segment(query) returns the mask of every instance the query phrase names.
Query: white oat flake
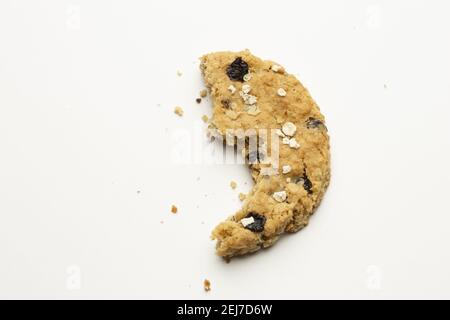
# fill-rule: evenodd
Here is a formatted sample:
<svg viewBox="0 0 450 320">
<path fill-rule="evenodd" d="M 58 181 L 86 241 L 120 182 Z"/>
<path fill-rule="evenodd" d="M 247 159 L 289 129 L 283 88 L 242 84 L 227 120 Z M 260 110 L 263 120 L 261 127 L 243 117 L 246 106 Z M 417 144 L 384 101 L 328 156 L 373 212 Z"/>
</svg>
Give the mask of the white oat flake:
<svg viewBox="0 0 450 320">
<path fill-rule="evenodd" d="M 247 217 L 249 218 L 244 218 L 240 220 L 241 224 L 245 227 L 255 222 L 254 218 L 252 217 Z"/>
<path fill-rule="evenodd" d="M 283 202 L 287 199 L 287 195 L 286 191 L 281 191 L 273 193 L 272 197 L 278 202 Z"/>
<path fill-rule="evenodd" d="M 252 106 L 251 104 L 247 110 L 247 113 L 250 115 L 255 116 L 262 112 L 261 111 L 258 107 L 258 106 L 253 104 Z"/>
<path fill-rule="evenodd" d="M 277 94 L 281 97 L 285 97 L 287 93 L 286 92 L 283 88 L 279 88 L 277 92 Z"/>
<path fill-rule="evenodd" d="M 248 82 L 252 77 L 250 73 L 247 73 L 247 74 L 243 76 L 243 80 L 246 82 Z"/>
<path fill-rule="evenodd" d="M 280 71 L 282 67 L 279 65 L 274 64 L 274 65 L 271 66 L 271 70 L 276 73 Z"/>
<path fill-rule="evenodd" d="M 234 94 L 236 91 L 237 90 L 235 86 L 234 85 L 230 85 L 228 88 L 228 90 L 232 93 L 230 94 Z"/>
<path fill-rule="evenodd" d="M 282 168 L 283 175 L 284 174 L 286 174 L 290 172 L 291 170 L 291 166 L 289 165 L 284 165 Z"/>
<path fill-rule="evenodd" d="M 289 142 L 289 146 L 292 148 L 296 149 L 300 148 L 300 144 L 297 142 L 295 138 L 291 138 Z"/>
<path fill-rule="evenodd" d="M 242 87 L 242 91 L 244 94 L 248 94 L 251 90 L 251 89 L 250 85 L 246 84 L 245 83 Z"/>
<path fill-rule="evenodd" d="M 282 140 L 282 143 L 286 145 L 289 145 L 290 143 L 290 139 L 288 137 L 284 137 Z"/>
<path fill-rule="evenodd" d="M 287 123 L 283 124 L 282 129 L 281 129 L 284 134 L 291 137 L 295 135 L 297 129 L 295 125 L 291 122 L 285 122 Z"/>
<path fill-rule="evenodd" d="M 257 101 L 257 100 L 256 96 L 249 95 L 248 98 L 248 104 L 252 105 L 256 103 Z"/>
<path fill-rule="evenodd" d="M 242 90 L 240 93 L 240 94 L 245 104 L 250 105 L 252 105 L 256 104 L 257 101 L 257 97 L 243 92 Z"/>
</svg>

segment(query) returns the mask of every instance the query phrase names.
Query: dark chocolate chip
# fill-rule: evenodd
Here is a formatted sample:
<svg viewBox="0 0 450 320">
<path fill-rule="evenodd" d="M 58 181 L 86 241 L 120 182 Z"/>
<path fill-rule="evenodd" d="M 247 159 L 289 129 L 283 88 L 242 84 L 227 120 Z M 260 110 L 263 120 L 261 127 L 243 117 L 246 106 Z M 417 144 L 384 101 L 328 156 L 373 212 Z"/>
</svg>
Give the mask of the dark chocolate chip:
<svg viewBox="0 0 450 320">
<path fill-rule="evenodd" d="M 202 100 L 201 98 L 197 98 L 196 101 L 199 105 L 200 104 Z"/>
<path fill-rule="evenodd" d="M 315 129 L 320 127 L 324 127 L 326 128 L 324 124 L 321 120 L 313 118 L 309 118 L 306 123 L 307 128 L 310 129 Z"/>
<path fill-rule="evenodd" d="M 306 191 L 310 194 L 312 194 L 312 187 L 313 187 L 312 183 L 309 179 L 308 177 L 304 176 L 304 181 L 303 186 Z"/>
<path fill-rule="evenodd" d="M 304 189 L 309 193 L 307 194 L 311 194 L 314 192 L 312 191 L 313 185 L 309 178 L 305 175 L 301 177 L 299 177 L 293 178 L 293 182 L 300 185 L 303 185 Z"/>
<path fill-rule="evenodd" d="M 230 107 L 231 101 L 228 99 L 225 99 L 221 100 L 221 102 L 222 106 L 226 109 L 230 109 Z"/>
<path fill-rule="evenodd" d="M 266 217 L 255 212 L 251 212 L 244 218 L 248 218 L 253 217 L 254 221 L 254 222 L 246 226 L 245 228 L 253 232 L 261 232 L 264 230 L 264 226 L 266 221 Z"/>
<path fill-rule="evenodd" d="M 241 81 L 243 81 L 245 75 L 248 73 L 249 69 L 248 64 L 240 57 L 238 57 L 228 66 L 226 72 L 230 80 Z"/>
</svg>

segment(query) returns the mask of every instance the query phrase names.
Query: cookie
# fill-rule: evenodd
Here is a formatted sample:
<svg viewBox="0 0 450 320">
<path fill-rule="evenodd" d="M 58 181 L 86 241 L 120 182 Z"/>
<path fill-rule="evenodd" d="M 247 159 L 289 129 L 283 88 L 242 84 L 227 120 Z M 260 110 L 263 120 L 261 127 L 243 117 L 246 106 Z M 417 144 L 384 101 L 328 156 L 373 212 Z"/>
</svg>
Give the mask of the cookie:
<svg viewBox="0 0 450 320">
<path fill-rule="evenodd" d="M 228 144 L 237 145 L 242 152 L 250 168 L 255 185 L 246 197 L 241 209 L 216 227 L 212 233 L 212 238 L 217 240 L 216 249 L 218 255 L 227 258 L 250 253 L 273 245 L 283 233 L 291 233 L 296 232 L 306 226 L 310 217 L 318 206 L 324 195 L 330 180 L 330 165 L 329 138 L 323 115 L 305 87 L 292 75 L 288 74 L 282 66 L 274 62 L 261 60 L 247 50 L 240 52 L 217 52 L 201 56 L 201 71 L 213 103 L 213 115 L 209 125 L 209 131 L 217 137 L 225 138 Z"/>
</svg>

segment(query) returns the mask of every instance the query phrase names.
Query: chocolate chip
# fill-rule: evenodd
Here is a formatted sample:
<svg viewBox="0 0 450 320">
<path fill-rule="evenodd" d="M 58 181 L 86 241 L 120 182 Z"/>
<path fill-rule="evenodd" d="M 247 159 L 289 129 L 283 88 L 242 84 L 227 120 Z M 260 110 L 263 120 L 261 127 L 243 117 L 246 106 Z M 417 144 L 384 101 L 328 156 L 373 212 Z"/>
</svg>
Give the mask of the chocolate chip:
<svg viewBox="0 0 450 320">
<path fill-rule="evenodd" d="M 225 99 L 221 100 L 221 102 L 222 106 L 226 109 L 230 109 L 230 107 L 231 101 L 228 99 Z"/>
<path fill-rule="evenodd" d="M 251 212 L 244 218 L 248 218 L 253 217 L 254 221 L 254 222 L 246 226 L 245 228 L 253 232 L 261 232 L 264 230 L 264 226 L 266 221 L 266 217 L 255 212 Z"/>
<path fill-rule="evenodd" d="M 326 126 L 324 124 L 321 120 L 310 117 L 306 122 L 306 125 L 308 129 L 315 129 L 320 127 L 324 127 L 326 130 Z"/>
<path fill-rule="evenodd" d="M 199 105 L 200 104 L 202 100 L 201 98 L 197 98 L 196 101 Z"/>
<path fill-rule="evenodd" d="M 240 57 L 238 57 L 228 66 L 226 72 L 230 80 L 240 81 L 244 81 L 244 76 L 248 73 L 249 69 L 248 64 Z"/>
<path fill-rule="evenodd" d="M 312 194 L 312 187 L 313 187 L 312 183 L 309 179 L 308 177 L 304 176 L 304 181 L 303 186 L 306 191 L 310 194 Z"/>
<path fill-rule="evenodd" d="M 304 189 L 309 193 L 307 194 L 311 194 L 313 193 L 312 189 L 313 185 L 309 178 L 305 175 L 301 177 L 299 177 L 293 178 L 293 182 L 300 185 L 303 185 Z"/>
</svg>

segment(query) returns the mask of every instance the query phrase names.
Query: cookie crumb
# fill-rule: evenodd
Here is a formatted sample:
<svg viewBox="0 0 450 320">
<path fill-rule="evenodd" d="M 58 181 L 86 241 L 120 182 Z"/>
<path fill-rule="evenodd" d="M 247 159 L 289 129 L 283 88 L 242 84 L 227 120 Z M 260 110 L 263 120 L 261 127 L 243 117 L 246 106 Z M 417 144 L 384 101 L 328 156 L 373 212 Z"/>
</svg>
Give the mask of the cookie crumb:
<svg viewBox="0 0 450 320">
<path fill-rule="evenodd" d="M 280 97 L 284 97 L 288 94 L 286 92 L 283 88 L 279 88 L 277 92 L 277 93 Z"/>
<path fill-rule="evenodd" d="M 228 90 L 232 93 L 230 94 L 234 94 L 236 91 L 237 90 L 235 86 L 234 85 L 230 85 L 228 88 Z"/>
<path fill-rule="evenodd" d="M 273 193 L 272 197 L 278 202 L 283 202 L 287 199 L 287 195 L 286 191 L 281 191 Z"/>
<path fill-rule="evenodd" d="M 176 74 L 177 72 L 177 76 L 181 77 L 183 74 L 180 70 L 177 70 Z"/>
<path fill-rule="evenodd" d="M 196 101 L 199 105 L 202 101 L 202 99 L 200 98 L 196 98 Z"/>
<path fill-rule="evenodd" d="M 244 201 L 246 199 L 246 195 L 243 193 L 239 193 L 239 199 L 240 201 Z"/>
<path fill-rule="evenodd" d="M 234 190 L 235 188 L 236 190 L 237 184 L 235 181 L 231 181 L 230 183 L 230 187 Z"/>
<path fill-rule="evenodd" d="M 283 174 L 287 174 L 287 173 L 291 172 L 292 169 L 290 165 L 284 165 L 282 168 L 282 170 Z"/>
<path fill-rule="evenodd" d="M 287 122 L 283 124 L 282 129 L 281 129 L 283 133 L 287 136 L 291 137 L 295 135 L 297 129 L 295 125 L 291 122 Z"/>
<path fill-rule="evenodd" d="M 171 210 L 172 213 L 175 214 L 178 212 L 178 208 L 174 205 L 172 205 Z"/>
<path fill-rule="evenodd" d="M 204 289 L 207 293 L 208 292 L 211 290 L 211 282 L 207 279 L 205 279 L 203 283 L 204 287 Z"/>
<path fill-rule="evenodd" d="M 201 98 L 205 98 L 206 97 L 208 93 L 207 89 L 204 89 L 200 91 L 200 96 Z"/>
<path fill-rule="evenodd" d="M 182 115 L 183 117 L 184 111 L 180 106 L 176 106 L 174 109 L 174 113 L 179 116 L 181 117 Z"/>
<path fill-rule="evenodd" d="M 201 118 L 203 122 L 207 123 L 209 119 L 207 115 L 203 115 Z"/>
<path fill-rule="evenodd" d="M 289 145 L 290 143 L 290 139 L 288 137 L 284 137 L 282 140 L 282 143 L 286 145 Z"/>
</svg>

